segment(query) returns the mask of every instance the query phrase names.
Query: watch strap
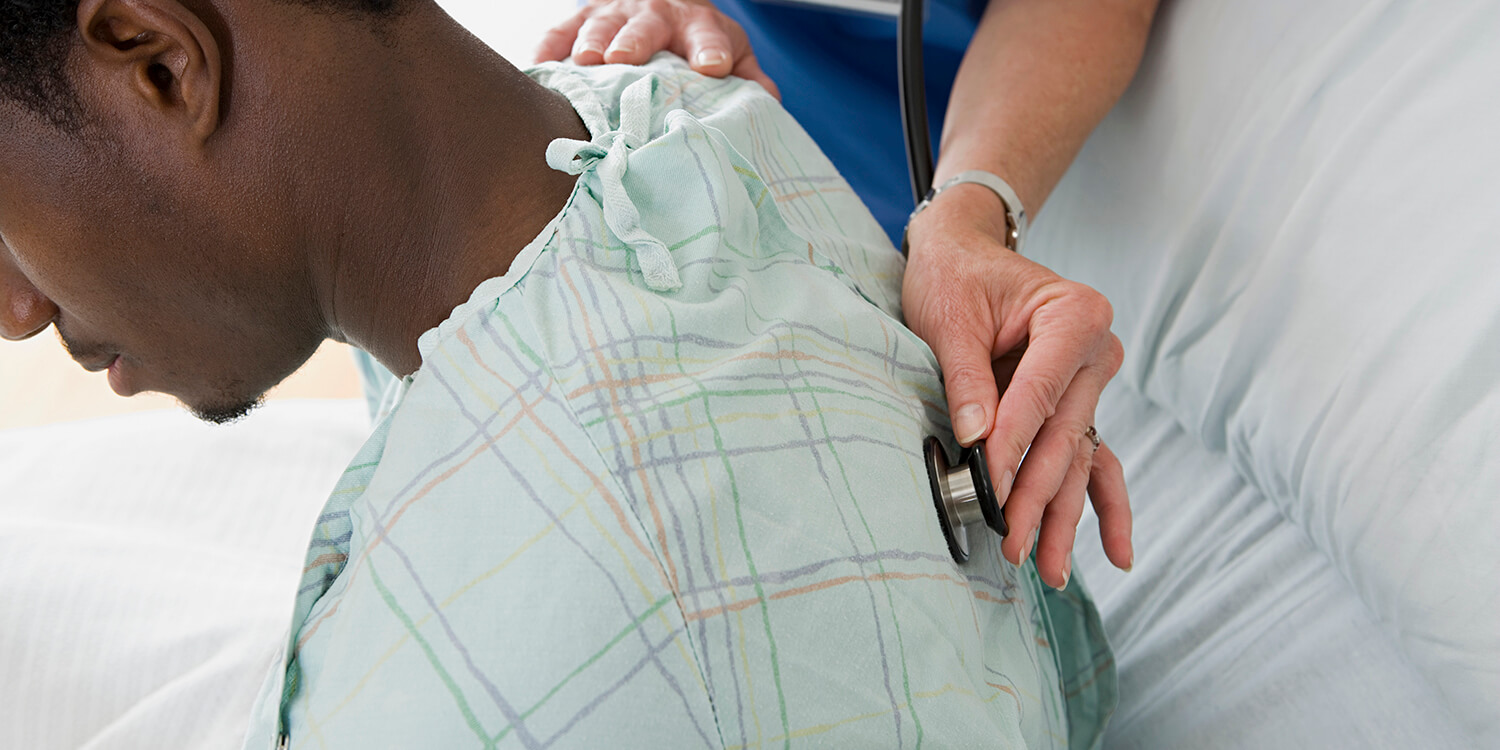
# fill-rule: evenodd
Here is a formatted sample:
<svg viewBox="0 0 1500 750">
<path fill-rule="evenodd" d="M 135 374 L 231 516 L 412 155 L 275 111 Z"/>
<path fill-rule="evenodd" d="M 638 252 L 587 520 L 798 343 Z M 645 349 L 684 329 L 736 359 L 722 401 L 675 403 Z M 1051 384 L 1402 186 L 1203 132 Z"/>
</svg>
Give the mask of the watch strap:
<svg viewBox="0 0 1500 750">
<path fill-rule="evenodd" d="M 1005 210 L 1007 237 L 1007 246 L 1016 253 L 1020 253 L 1027 233 L 1028 225 L 1028 218 L 1018 196 L 1012 187 L 999 176 L 984 170 L 967 170 L 956 175 L 928 193 L 916 207 L 908 219 L 908 223 L 923 211 L 943 192 L 956 185 L 967 183 L 978 184 L 988 188 L 1000 198 Z M 907 243 L 903 232 L 903 252 Z"/>
</svg>

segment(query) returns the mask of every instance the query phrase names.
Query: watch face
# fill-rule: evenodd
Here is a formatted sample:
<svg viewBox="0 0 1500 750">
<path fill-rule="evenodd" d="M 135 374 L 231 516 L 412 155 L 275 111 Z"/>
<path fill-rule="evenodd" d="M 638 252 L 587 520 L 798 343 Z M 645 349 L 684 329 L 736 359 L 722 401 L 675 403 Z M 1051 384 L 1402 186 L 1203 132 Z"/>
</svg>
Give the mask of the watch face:
<svg viewBox="0 0 1500 750">
<path fill-rule="evenodd" d="M 813 7 L 891 17 L 898 16 L 902 0 L 752 0 L 758 3 Z"/>
</svg>

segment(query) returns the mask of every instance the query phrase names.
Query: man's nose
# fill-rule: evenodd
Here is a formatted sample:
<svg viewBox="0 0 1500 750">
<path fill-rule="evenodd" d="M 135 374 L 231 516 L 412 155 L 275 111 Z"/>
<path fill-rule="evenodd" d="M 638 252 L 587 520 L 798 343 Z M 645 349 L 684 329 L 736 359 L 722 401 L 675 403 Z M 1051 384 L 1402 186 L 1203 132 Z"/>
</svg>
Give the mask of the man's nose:
<svg viewBox="0 0 1500 750">
<path fill-rule="evenodd" d="M 34 287 L 6 260 L 0 259 L 0 337 L 14 341 L 24 340 L 46 329 L 58 316 L 59 310 L 54 303 Z"/>
</svg>

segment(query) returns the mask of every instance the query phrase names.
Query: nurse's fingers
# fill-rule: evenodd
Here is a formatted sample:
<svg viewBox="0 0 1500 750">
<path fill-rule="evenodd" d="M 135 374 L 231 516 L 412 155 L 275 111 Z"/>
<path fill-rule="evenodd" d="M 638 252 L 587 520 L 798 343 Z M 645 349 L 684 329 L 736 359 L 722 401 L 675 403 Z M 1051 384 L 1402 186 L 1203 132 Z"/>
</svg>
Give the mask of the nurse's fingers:
<svg viewBox="0 0 1500 750">
<path fill-rule="evenodd" d="M 610 43 L 628 20 L 627 16 L 614 12 L 600 12 L 587 18 L 580 28 L 572 49 L 572 57 L 574 62 L 580 65 L 597 65 L 605 62 L 605 52 Z"/>
<path fill-rule="evenodd" d="M 1099 520 L 1101 541 L 1107 557 L 1118 568 L 1128 571 L 1133 567 L 1132 518 L 1122 465 L 1106 444 L 1101 443 L 1093 458 L 1088 487 L 1088 494 Z"/>
<path fill-rule="evenodd" d="M 667 48 L 675 34 L 669 20 L 656 12 L 646 11 L 632 17 L 615 35 L 604 55 L 604 60 L 609 63 L 637 65 L 647 62 L 654 54 Z"/>
<path fill-rule="evenodd" d="M 696 71 L 702 74 L 717 77 L 732 75 L 757 82 L 779 100 L 779 89 L 769 76 L 761 69 L 745 32 L 734 20 L 712 8 L 687 10 L 685 24 L 681 36 L 685 47 L 681 52 Z"/>
<path fill-rule="evenodd" d="M 740 31 L 738 43 L 728 26 L 734 26 L 733 31 L 739 31 L 733 21 L 712 8 L 686 10 L 680 37 L 683 42 L 682 54 L 699 74 L 722 78 L 732 73 L 739 57 L 749 53 L 748 43 Z"/>
<path fill-rule="evenodd" d="M 941 368 L 955 438 L 960 445 L 967 446 L 985 437 L 993 424 L 992 416 L 1000 399 L 999 381 L 993 351 L 993 320 L 982 300 L 971 299 L 964 288 L 954 285 L 937 291 L 942 311 L 939 323 L 927 329 L 928 337 L 939 345 L 933 347 Z M 1008 490 L 1008 483 L 1002 482 L 998 490 L 1002 497 Z M 1003 474 L 997 473 L 992 477 L 999 481 Z"/>
<path fill-rule="evenodd" d="M 590 16 L 592 9 L 585 7 L 557 25 L 546 31 L 535 52 L 535 62 L 561 61 L 571 54 L 580 29 Z"/>
<path fill-rule="evenodd" d="M 1007 558 L 1018 564 L 1031 549 L 1028 543 L 1032 530 L 1041 529 L 1040 541 L 1062 543 L 1061 555 L 1054 558 L 1051 553 L 1039 556 L 1037 561 L 1050 585 L 1061 585 L 1063 559 L 1072 548 L 1077 522 L 1062 529 L 1041 528 L 1050 524 L 1042 515 L 1043 509 L 1054 503 L 1064 502 L 1082 507 L 1091 464 L 1079 465 L 1080 454 L 1087 448 L 1084 458 L 1092 459 L 1093 441 L 1087 437 L 1101 392 L 1118 368 L 1123 352 L 1117 339 L 1106 331 L 1102 349 L 1090 355 L 1085 364 L 1077 371 L 1036 434 L 1018 468 L 1008 497 L 1002 500 L 1012 535 L 1002 546 Z M 1025 353 L 1006 392 L 1006 397 L 1014 392 L 1038 342 L 1034 342 Z M 992 474 L 1003 466 L 1007 472 L 1012 465 L 1004 455 L 992 459 Z M 1002 472 L 1001 489 L 1006 484 Z"/>
<path fill-rule="evenodd" d="M 1079 436 L 1079 443 L 1067 475 L 1054 498 L 1048 504 L 1044 513 L 1037 542 L 1036 561 L 1038 573 L 1045 583 L 1058 589 L 1065 589 L 1071 574 L 1071 554 L 1085 502 L 1085 490 L 1089 480 L 1093 449 L 1092 443 L 1086 436 Z"/>
<path fill-rule="evenodd" d="M 1071 415 L 1065 415 L 1071 422 L 1084 421 L 1079 430 L 1087 429 L 1099 392 L 1118 368 L 1123 355 L 1119 342 L 1109 331 L 1113 310 L 1101 294 L 1075 282 L 1057 281 L 1042 291 L 1045 298 L 1029 315 L 1026 334 L 1029 340 L 1013 377 L 1000 398 L 994 423 L 986 442 L 992 472 L 1002 488 L 1021 477 L 1013 474 L 1025 454 L 1028 462 L 1041 458 L 1050 463 L 1050 491 L 1039 497 L 1043 502 L 1056 492 L 1071 457 L 1074 433 L 1053 447 L 1040 444 L 1039 437 L 1045 423 L 1060 412 L 1060 404 L 1082 369 L 1093 365 L 1101 370 L 1083 384 L 1092 398 L 1077 405 Z M 1062 455 L 1048 456 L 1054 449 Z M 1044 489 L 1035 476 L 1038 490 Z"/>
<path fill-rule="evenodd" d="M 1086 434 L 1101 385 L 1095 369 L 1082 369 L 1058 404 L 1057 413 L 1043 424 L 1020 466 L 1008 496 L 1001 500 L 1010 532 L 1002 545 L 1004 556 L 1019 565 L 1031 551 L 1033 539 L 1036 545 L 1038 569 L 1046 583 L 1060 588 L 1064 579 L 1063 560 L 1072 547 L 1077 518 L 1083 506 L 1093 447 Z M 1074 519 L 1072 525 L 1057 524 L 1055 504 Z M 991 464 L 992 473 L 998 466 Z"/>
</svg>

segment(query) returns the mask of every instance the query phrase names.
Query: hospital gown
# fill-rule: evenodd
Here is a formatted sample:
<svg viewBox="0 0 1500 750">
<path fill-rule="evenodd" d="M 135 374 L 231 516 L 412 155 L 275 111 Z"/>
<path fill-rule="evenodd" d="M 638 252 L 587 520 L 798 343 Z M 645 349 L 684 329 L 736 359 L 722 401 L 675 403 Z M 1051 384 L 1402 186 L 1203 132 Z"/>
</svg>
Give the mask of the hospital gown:
<svg viewBox="0 0 1500 750">
<path fill-rule="evenodd" d="M 343 476 L 315 527 L 286 652 L 263 688 L 246 746 L 312 748 L 663 747 L 1090 747 L 1114 703 L 1114 662 L 1081 581 L 1059 593 L 1044 588 L 1030 562 L 1018 569 L 1001 559 L 993 534 L 978 535 L 970 563 L 952 562 L 937 524 L 920 448 L 926 434 L 949 435 L 942 385 L 931 350 L 899 323 L 900 256 L 824 156 L 778 104 L 753 83 L 702 78 L 665 54 L 643 68 L 540 66 L 530 75 L 568 97 L 589 129 L 591 142 L 556 140 L 547 151 L 550 165 L 581 176 L 566 206 L 501 277 L 485 281 L 444 323 L 420 337 L 421 368 L 393 386 L 373 435 Z"/>
</svg>

